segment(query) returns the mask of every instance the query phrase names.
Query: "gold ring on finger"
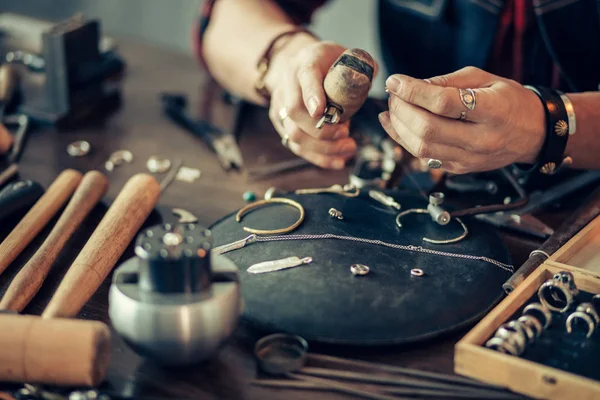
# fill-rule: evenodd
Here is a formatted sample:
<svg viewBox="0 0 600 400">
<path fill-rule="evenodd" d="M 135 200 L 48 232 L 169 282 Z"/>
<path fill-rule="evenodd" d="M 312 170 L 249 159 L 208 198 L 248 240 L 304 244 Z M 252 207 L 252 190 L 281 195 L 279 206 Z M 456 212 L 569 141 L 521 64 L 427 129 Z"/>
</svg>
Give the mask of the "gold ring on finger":
<svg viewBox="0 0 600 400">
<path fill-rule="evenodd" d="M 475 109 L 476 103 L 476 97 L 475 93 L 473 89 L 458 89 L 459 91 L 459 96 L 463 104 L 469 111 L 473 111 Z M 462 113 L 461 116 L 462 118 Z"/>
</svg>

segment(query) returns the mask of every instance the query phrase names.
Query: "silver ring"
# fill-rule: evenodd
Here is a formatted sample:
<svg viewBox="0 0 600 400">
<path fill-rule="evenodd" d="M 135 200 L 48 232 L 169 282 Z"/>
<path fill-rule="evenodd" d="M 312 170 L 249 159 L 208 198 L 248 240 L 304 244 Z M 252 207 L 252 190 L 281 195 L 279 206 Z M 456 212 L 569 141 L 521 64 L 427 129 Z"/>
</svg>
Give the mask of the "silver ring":
<svg viewBox="0 0 600 400">
<path fill-rule="evenodd" d="M 579 292 L 575 284 L 573 275 L 570 272 L 562 271 L 555 274 L 552 279 L 543 283 L 538 290 L 538 297 L 543 305 L 550 310 L 560 312 L 565 312 L 570 308 L 574 301 L 574 298 Z M 551 299 L 553 300 L 555 304 L 563 302 L 566 304 L 562 307 L 552 304 Z M 558 292 L 562 293 L 564 298 L 558 297 Z"/>
<path fill-rule="evenodd" d="M 458 121 L 465 121 L 467 119 L 467 115 L 466 111 L 461 111 L 460 116 L 458 119 L 460 120 Z"/>
<path fill-rule="evenodd" d="M 551 257 L 550 256 L 546 251 L 539 249 L 535 249 L 537 250 L 534 250 L 530 253 L 529 258 L 530 258 L 535 255 L 538 254 L 545 256 L 547 259 Z"/>
<path fill-rule="evenodd" d="M 547 329 L 550 325 L 552 321 L 552 315 L 550 311 L 540 303 L 534 303 L 527 305 L 524 309 L 522 313 L 524 315 L 530 314 L 532 311 L 537 312 L 544 317 L 543 329 Z"/>
<path fill-rule="evenodd" d="M 517 350 L 520 355 L 525 351 L 527 344 L 528 338 L 523 328 L 519 322 L 515 321 L 511 321 L 500 326 L 496 332 L 495 336 L 506 340 L 513 343 Z"/>
<path fill-rule="evenodd" d="M 543 333 L 543 327 L 541 322 L 536 318 L 530 315 L 524 315 L 519 317 L 517 321 L 520 322 L 525 329 L 529 337 L 529 334 L 531 331 L 534 335 L 532 339 L 530 336 L 530 342 L 532 342 Z M 526 330 L 529 328 L 529 331 Z"/>
<path fill-rule="evenodd" d="M 282 126 L 283 126 L 283 122 L 288 118 L 288 113 L 286 108 L 284 107 L 279 110 L 278 115 L 279 121 Z"/>
<path fill-rule="evenodd" d="M 486 342 L 485 346 L 490 349 L 515 356 L 519 356 L 517 350 L 512 344 L 505 340 L 498 337 L 494 337 Z"/>
<path fill-rule="evenodd" d="M 442 161 L 437 159 L 429 159 L 427 164 L 430 169 L 438 169 L 442 167 Z"/>
<path fill-rule="evenodd" d="M 289 148 L 289 135 L 286 134 L 282 136 L 281 143 L 283 147 L 288 148 Z"/>
<path fill-rule="evenodd" d="M 582 303 L 577 307 L 576 311 L 570 314 L 566 321 L 566 329 L 569 334 L 571 334 L 573 330 L 572 327 L 573 321 L 577 318 L 581 318 L 587 323 L 588 327 L 588 331 L 585 338 L 591 337 L 600 321 L 600 317 L 591 303 Z"/>
<path fill-rule="evenodd" d="M 459 96 L 463 104 L 469 111 L 473 111 L 475 109 L 476 103 L 476 97 L 475 93 L 473 89 L 458 89 L 459 91 Z"/>
</svg>

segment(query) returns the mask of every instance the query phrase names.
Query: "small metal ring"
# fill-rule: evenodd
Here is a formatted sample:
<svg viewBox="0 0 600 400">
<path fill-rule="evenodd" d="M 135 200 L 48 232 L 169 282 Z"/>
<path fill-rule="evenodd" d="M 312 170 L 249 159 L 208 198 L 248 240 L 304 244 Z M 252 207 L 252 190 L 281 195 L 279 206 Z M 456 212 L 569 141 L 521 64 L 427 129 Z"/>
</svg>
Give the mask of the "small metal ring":
<svg viewBox="0 0 600 400">
<path fill-rule="evenodd" d="M 508 354 L 515 356 L 519 355 L 517 350 L 514 345 L 503 339 L 498 337 L 494 337 L 486 342 L 485 347 L 494 350 L 499 351 L 503 353 Z"/>
<path fill-rule="evenodd" d="M 443 163 L 441 160 L 435 159 L 429 159 L 427 163 L 428 167 L 431 169 L 439 169 L 442 167 Z"/>
<path fill-rule="evenodd" d="M 242 228 L 248 232 L 259 235 L 270 235 L 286 233 L 290 232 L 297 228 L 303 221 L 305 217 L 305 211 L 302 205 L 299 203 L 290 199 L 284 198 L 272 198 L 268 200 L 259 200 L 253 203 L 251 203 L 240 209 L 236 215 L 236 221 L 241 222 L 243 216 L 249 211 L 255 208 L 275 203 L 281 203 L 293 206 L 294 207 L 299 210 L 300 214 L 299 219 L 292 225 L 286 228 L 271 230 L 262 230 L 245 227 Z"/>
<path fill-rule="evenodd" d="M 361 276 L 366 275 L 370 272 L 370 268 L 368 266 L 361 264 L 351 264 L 350 269 L 351 273 L 356 276 Z"/>
<path fill-rule="evenodd" d="M 573 276 L 570 272 L 562 271 L 555 274 L 553 278 L 543 283 L 538 290 L 538 297 L 543 305 L 550 310 L 564 313 L 570 308 L 574 301 L 574 298 L 579 292 L 575 285 Z M 564 301 L 565 303 L 564 307 L 553 305 L 548 296 L 551 296 L 554 301 Z M 558 299 L 555 290 L 559 291 L 564 297 L 564 299 Z"/>
<path fill-rule="evenodd" d="M 539 313 L 544 316 L 545 320 L 543 324 L 543 329 L 547 329 L 550 325 L 552 321 L 552 314 L 543 304 L 539 303 L 533 303 L 526 306 L 523 311 L 521 315 L 526 315 L 534 311 Z"/>
<path fill-rule="evenodd" d="M 575 311 L 569 315 L 566 321 L 566 330 L 570 335 L 573 331 L 572 327 L 573 321 L 577 318 L 581 318 L 587 323 L 588 327 L 588 331 L 585 338 L 590 338 L 594 332 L 596 328 L 596 324 L 592 317 L 588 314 L 584 312 L 580 311 Z"/>
<path fill-rule="evenodd" d="M 70 143 L 67 147 L 67 153 L 72 157 L 81 157 L 86 155 L 90 152 L 91 148 L 91 147 L 90 143 L 84 140 L 79 140 L 81 141 L 77 141 Z"/>
<path fill-rule="evenodd" d="M 535 249 L 537 250 L 533 250 L 529 255 L 529 259 L 530 258 L 535 255 L 538 254 L 542 255 L 546 257 L 547 260 L 548 258 L 549 260 L 550 256 L 546 251 L 539 249 Z"/>
<path fill-rule="evenodd" d="M 286 108 L 284 107 L 278 111 L 278 116 L 280 124 L 283 126 L 283 122 L 288 118 L 288 113 Z"/>
<path fill-rule="evenodd" d="M 424 275 L 424 271 L 422 269 L 416 268 L 415 269 L 411 269 L 410 272 L 411 276 L 418 277 L 422 277 Z"/>
<path fill-rule="evenodd" d="M 535 328 L 535 333 L 534 331 L 535 336 L 531 341 L 536 340 L 534 339 L 538 337 L 543 333 L 543 329 L 544 329 L 542 324 L 538 319 L 531 315 L 523 315 L 519 317 L 517 321 L 521 322 L 524 327 L 527 326 L 533 331 L 533 328 Z"/>
<path fill-rule="evenodd" d="M 515 321 L 511 321 L 500 326 L 496 332 L 496 336 L 513 342 L 519 354 L 522 354 L 525 350 L 527 345 L 528 339 L 527 335 L 524 330 L 522 326 L 519 322 Z"/>
<path fill-rule="evenodd" d="M 466 89 L 458 89 L 459 93 L 459 96 L 463 104 L 469 111 L 473 111 L 475 109 L 476 105 L 476 95 L 473 89 L 468 88 Z"/>
</svg>

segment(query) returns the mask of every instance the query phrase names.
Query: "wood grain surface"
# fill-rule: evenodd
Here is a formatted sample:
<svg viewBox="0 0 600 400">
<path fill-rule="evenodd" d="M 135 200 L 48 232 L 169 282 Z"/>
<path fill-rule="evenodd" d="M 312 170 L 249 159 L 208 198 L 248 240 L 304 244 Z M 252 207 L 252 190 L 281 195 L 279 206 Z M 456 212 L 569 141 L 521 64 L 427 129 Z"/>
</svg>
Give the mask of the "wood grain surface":
<svg viewBox="0 0 600 400">
<path fill-rule="evenodd" d="M 191 211 L 205 227 L 224 216 L 244 206 L 243 192 L 252 191 L 261 197 L 270 185 L 286 190 L 314 187 L 324 187 L 348 181 L 349 169 L 341 171 L 327 171 L 312 167 L 277 175 L 264 180 L 249 180 L 245 173 L 224 172 L 207 146 L 198 138 L 175 126 L 161 113 L 160 92 L 179 92 L 189 95 L 191 114 L 204 116 L 223 130 L 232 130 L 232 108 L 222 101 L 222 92 L 210 84 L 207 76 L 191 56 L 119 38 L 117 47 L 127 62 L 127 74 L 123 82 L 123 104 L 120 110 L 109 118 L 65 131 L 46 129 L 33 130 L 20 163 L 21 179 L 34 179 L 44 185 L 50 184 L 63 169 L 72 168 L 83 172 L 95 169 L 104 171 L 104 164 L 113 150 L 128 149 L 134 153 L 133 163 L 119 166 L 108 174 L 110 187 L 105 198 L 107 206 L 113 201 L 124 184 L 132 175 L 146 171 L 145 162 L 152 155 L 182 160 L 185 166 L 202 170 L 202 177 L 194 183 L 175 181 L 162 193 L 155 212 L 150 215 L 145 226 L 163 222 L 177 222 L 171 210 L 176 207 Z M 203 364 L 182 370 L 170 370 L 159 367 L 139 356 L 113 331 L 111 338 L 111 361 L 104 386 L 120 394 L 138 397 L 147 396 L 186 399 L 278 399 L 295 400 L 313 398 L 328 400 L 348 398 L 335 393 L 256 387 L 249 383 L 258 376 L 252 351 L 256 340 L 262 334 L 240 323 L 234 335 L 215 357 Z M 445 373 L 453 373 L 453 346 L 465 331 L 429 342 L 409 346 L 359 348 L 311 345 L 312 352 Z M 271 125 L 265 108 L 248 107 L 242 120 L 239 139 L 246 170 L 296 158 L 293 154 L 281 146 L 280 138 Z M 106 206 L 102 203 L 92 211 L 61 253 L 37 295 L 23 311 L 29 314 L 40 314 L 68 269 L 106 212 Z M 109 275 L 77 315 L 81 319 L 102 321 L 109 324 L 108 307 Z M 4 292 L 19 269 L 30 257 L 48 233 L 46 228 L 0 277 L 0 294 Z M 513 256 L 513 264 L 520 265 L 540 242 L 507 233 L 504 238 Z M 76 140 L 87 140 L 93 147 L 86 157 L 74 158 L 65 153 L 67 145 Z M 0 225 L 0 238 L 4 238 L 23 216 L 16 215 Z M 133 256 L 131 244 L 117 264 Z M 561 216 L 555 216 L 553 222 L 560 222 Z M 159 180 L 165 174 L 157 174 Z"/>
<path fill-rule="evenodd" d="M 82 173 L 71 169 L 67 169 L 61 173 L 43 195 L 23 218 L 10 234 L 0 245 L 0 274 L 7 268 L 44 227 L 50 220 L 63 206 L 75 190 L 82 179 Z"/>
<path fill-rule="evenodd" d="M 108 180 L 105 175 L 97 171 L 90 171 L 84 175 L 76 191 L 45 241 L 12 281 L 6 292 L 0 301 L 0 310 L 22 311 L 38 291 L 53 264 L 61 251 L 74 232 L 97 204 L 108 189 Z"/>
<path fill-rule="evenodd" d="M 42 315 L 43 318 L 67 317 L 73 317 L 77 314 L 106 278 L 155 206 L 160 195 L 159 183 L 153 176 L 145 174 L 137 174 L 127 182 L 82 250 L 71 266 Z"/>
</svg>

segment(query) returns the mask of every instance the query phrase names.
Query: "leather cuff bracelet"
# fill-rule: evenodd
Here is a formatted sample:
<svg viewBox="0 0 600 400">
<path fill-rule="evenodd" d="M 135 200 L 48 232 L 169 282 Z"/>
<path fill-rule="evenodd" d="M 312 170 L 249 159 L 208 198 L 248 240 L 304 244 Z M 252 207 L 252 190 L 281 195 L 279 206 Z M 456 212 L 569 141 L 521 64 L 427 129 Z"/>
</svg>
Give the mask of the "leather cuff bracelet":
<svg viewBox="0 0 600 400">
<path fill-rule="evenodd" d="M 564 155 L 570 131 L 569 118 L 566 106 L 558 92 L 551 89 L 540 87 L 524 86 L 532 91 L 541 99 L 545 112 L 546 131 L 544 143 L 538 157 L 538 161 L 535 167 L 543 174 L 551 175 L 558 171 L 558 169 L 564 165 L 568 165 L 572 163 L 572 159 Z"/>
</svg>

